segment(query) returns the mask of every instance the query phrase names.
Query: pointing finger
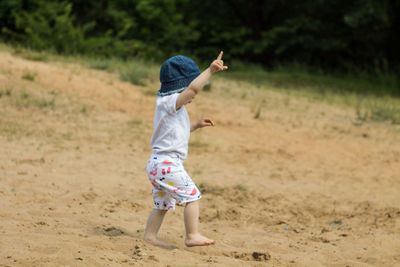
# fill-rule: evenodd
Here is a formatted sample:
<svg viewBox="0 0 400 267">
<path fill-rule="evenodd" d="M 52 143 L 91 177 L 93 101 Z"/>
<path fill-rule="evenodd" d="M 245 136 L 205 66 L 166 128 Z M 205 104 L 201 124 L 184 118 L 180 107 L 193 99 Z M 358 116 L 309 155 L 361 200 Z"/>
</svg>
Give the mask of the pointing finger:
<svg viewBox="0 0 400 267">
<path fill-rule="evenodd" d="M 222 58 L 223 52 L 222 50 L 217 58 L 217 60 L 221 60 Z"/>
</svg>

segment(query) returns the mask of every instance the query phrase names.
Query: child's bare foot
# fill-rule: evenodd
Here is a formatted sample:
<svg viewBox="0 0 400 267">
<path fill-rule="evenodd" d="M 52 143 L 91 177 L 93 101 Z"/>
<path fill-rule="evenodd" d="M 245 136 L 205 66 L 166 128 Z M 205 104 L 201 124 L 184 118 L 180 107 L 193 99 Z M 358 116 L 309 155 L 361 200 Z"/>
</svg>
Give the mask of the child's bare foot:
<svg viewBox="0 0 400 267">
<path fill-rule="evenodd" d="M 195 235 L 190 235 L 186 238 L 185 243 L 185 245 L 189 247 L 198 246 L 204 246 L 211 245 L 215 244 L 215 241 L 207 238 L 208 237 L 203 236 L 200 234 L 193 234 Z"/>
<path fill-rule="evenodd" d="M 167 243 L 156 238 L 145 238 L 144 240 L 148 243 L 152 244 L 152 245 L 161 247 L 167 249 L 176 249 L 177 247 L 173 245 L 171 245 Z"/>
</svg>

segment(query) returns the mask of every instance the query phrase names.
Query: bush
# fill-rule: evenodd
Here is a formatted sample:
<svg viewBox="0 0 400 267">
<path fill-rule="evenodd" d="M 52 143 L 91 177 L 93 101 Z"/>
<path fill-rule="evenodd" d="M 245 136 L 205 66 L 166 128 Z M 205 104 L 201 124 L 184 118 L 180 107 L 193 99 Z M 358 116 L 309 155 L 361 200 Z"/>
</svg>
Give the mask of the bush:
<svg viewBox="0 0 400 267">
<path fill-rule="evenodd" d="M 54 48 L 57 52 L 70 53 L 79 50 L 79 49 L 83 42 L 83 31 L 73 26 L 73 18 L 71 15 L 72 5 L 66 2 L 57 2 L 37 1 L 37 7 L 33 12 L 21 10 L 14 12 L 16 32 L 6 30 L 4 31 L 27 44 L 30 48 L 40 50 Z"/>
</svg>

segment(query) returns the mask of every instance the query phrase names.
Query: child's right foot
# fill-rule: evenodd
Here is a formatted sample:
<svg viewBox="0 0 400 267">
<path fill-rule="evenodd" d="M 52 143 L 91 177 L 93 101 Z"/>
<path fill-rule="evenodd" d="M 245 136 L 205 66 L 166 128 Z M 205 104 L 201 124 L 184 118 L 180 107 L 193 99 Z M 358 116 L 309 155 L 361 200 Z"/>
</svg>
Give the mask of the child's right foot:
<svg viewBox="0 0 400 267">
<path fill-rule="evenodd" d="M 185 243 L 185 245 L 189 247 L 198 246 L 204 246 L 211 245 L 215 244 L 215 241 L 199 234 L 194 234 L 196 235 L 190 235 L 186 238 Z"/>
<path fill-rule="evenodd" d="M 167 249 L 175 249 L 178 247 L 169 244 L 160 240 L 156 238 L 153 239 L 149 238 L 145 238 L 144 240 L 148 243 L 152 244 L 152 245 L 161 247 Z"/>
</svg>

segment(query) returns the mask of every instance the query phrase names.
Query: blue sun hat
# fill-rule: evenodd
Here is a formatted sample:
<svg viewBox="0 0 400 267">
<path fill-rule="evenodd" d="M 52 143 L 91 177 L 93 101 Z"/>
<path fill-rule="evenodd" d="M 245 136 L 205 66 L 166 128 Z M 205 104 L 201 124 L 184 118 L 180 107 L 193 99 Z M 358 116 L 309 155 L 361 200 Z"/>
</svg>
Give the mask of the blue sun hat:
<svg viewBox="0 0 400 267">
<path fill-rule="evenodd" d="M 161 67 L 160 72 L 160 76 L 161 88 L 155 93 L 160 96 L 165 96 L 180 92 L 184 90 L 200 73 L 199 68 L 193 60 L 185 56 L 180 55 L 170 58 L 165 61 Z"/>
</svg>

